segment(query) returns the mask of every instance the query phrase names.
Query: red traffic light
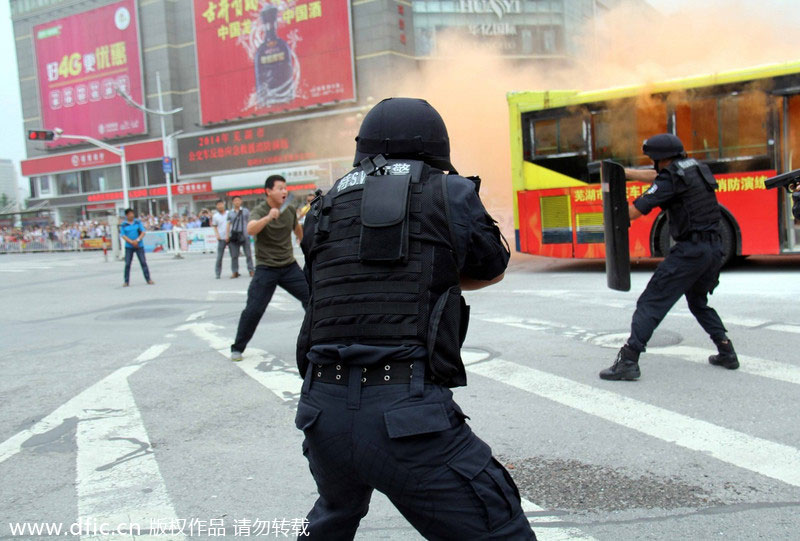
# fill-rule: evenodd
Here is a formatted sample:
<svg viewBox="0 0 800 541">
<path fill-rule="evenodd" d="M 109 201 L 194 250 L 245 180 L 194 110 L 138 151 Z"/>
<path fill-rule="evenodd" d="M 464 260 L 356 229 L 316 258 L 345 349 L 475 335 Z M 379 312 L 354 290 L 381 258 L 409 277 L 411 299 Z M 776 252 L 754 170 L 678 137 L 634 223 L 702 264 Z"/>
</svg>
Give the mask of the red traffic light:
<svg viewBox="0 0 800 541">
<path fill-rule="evenodd" d="M 45 141 L 49 141 L 54 139 L 55 135 L 53 131 L 45 130 L 28 130 L 28 140 L 34 141 L 39 140 Z"/>
</svg>

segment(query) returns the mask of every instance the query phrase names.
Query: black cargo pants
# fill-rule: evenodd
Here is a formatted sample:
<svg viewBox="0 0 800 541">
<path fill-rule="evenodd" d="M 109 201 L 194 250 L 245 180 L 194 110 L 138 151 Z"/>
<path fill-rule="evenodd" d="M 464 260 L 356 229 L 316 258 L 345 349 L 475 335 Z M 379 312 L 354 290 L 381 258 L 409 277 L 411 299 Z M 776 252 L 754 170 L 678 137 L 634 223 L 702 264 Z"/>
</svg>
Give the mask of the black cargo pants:
<svg viewBox="0 0 800 541">
<path fill-rule="evenodd" d="M 350 386 L 311 382 L 312 366 L 308 368 L 295 423 L 305 434 L 303 450 L 318 488 L 319 497 L 308 515 L 309 538 L 327 541 L 352 540 L 362 517 L 366 516 L 373 489 L 384 493 L 403 515 L 425 538 L 433 540 L 536 540 L 535 536 L 521 508 L 519 492 L 509 474 L 492 455 L 490 447 L 475 435 L 464 421 L 465 417 L 448 388 L 432 384 L 423 384 L 423 375 L 415 363 L 414 384 L 362 386 L 359 378 L 351 378 Z"/>
<path fill-rule="evenodd" d="M 726 330 L 717 312 L 708 305 L 708 295 L 718 284 L 719 275 L 722 264 L 723 253 L 720 241 L 716 238 L 712 240 L 681 241 L 674 245 L 665 259 L 657 268 L 649 283 L 637 302 L 637 307 L 632 320 L 632 329 L 628 344 L 634 350 L 643 352 L 654 331 L 681 296 L 685 295 L 691 312 L 703 328 L 715 342 L 726 339 Z"/>
</svg>

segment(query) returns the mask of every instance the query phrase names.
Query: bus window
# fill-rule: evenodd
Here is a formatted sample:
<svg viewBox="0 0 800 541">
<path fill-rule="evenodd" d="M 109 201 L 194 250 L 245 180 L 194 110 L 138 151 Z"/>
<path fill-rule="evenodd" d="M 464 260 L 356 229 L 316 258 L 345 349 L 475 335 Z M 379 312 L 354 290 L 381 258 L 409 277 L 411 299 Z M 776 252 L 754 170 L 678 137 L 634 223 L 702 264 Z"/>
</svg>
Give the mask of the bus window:
<svg viewBox="0 0 800 541">
<path fill-rule="evenodd" d="M 586 152 L 583 125 L 583 119 L 579 114 L 555 119 L 545 119 L 533 121 L 533 130 L 534 152 L 535 156 L 545 156 L 557 154 L 575 153 Z"/>
<path fill-rule="evenodd" d="M 718 107 L 717 98 L 706 98 L 700 99 L 696 98 L 686 102 L 682 102 L 675 107 L 676 127 L 676 133 L 683 143 L 689 156 L 701 160 L 716 160 L 719 156 L 719 130 L 717 114 Z"/>
<path fill-rule="evenodd" d="M 547 119 L 533 122 L 533 130 L 534 152 L 536 156 L 543 156 L 558 153 L 557 124 L 557 119 Z"/>
<path fill-rule="evenodd" d="M 642 155 L 642 142 L 650 136 L 667 131 L 667 110 L 665 102 L 659 97 L 644 95 L 632 100 L 628 100 L 613 104 L 608 110 L 600 111 L 592 115 L 593 160 L 613 159 L 627 165 L 646 165 L 650 163 L 648 158 Z"/>
<path fill-rule="evenodd" d="M 575 115 L 559 119 L 559 153 L 586 152 L 586 147 L 584 129 L 584 122 L 581 115 Z"/>
<path fill-rule="evenodd" d="M 721 158 L 762 156 L 768 154 L 767 139 L 768 102 L 765 94 L 752 91 L 720 98 L 720 140 L 721 144 L 720 153 Z"/>
<path fill-rule="evenodd" d="M 592 114 L 592 119 L 591 124 L 592 128 L 592 159 L 596 160 L 611 159 L 615 157 L 612 148 L 614 137 L 612 125 L 613 115 L 608 111 L 601 111 Z"/>
</svg>

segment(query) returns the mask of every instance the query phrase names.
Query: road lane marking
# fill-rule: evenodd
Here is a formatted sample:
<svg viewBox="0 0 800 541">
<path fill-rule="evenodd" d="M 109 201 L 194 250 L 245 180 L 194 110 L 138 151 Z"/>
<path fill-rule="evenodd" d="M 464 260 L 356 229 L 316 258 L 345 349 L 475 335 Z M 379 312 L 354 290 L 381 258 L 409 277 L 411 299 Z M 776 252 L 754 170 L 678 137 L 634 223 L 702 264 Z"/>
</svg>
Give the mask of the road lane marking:
<svg viewBox="0 0 800 541">
<path fill-rule="evenodd" d="M 187 317 L 185 321 L 190 322 L 195 321 L 204 317 L 208 310 L 206 309 L 207 310 L 202 310 L 191 314 Z"/>
<path fill-rule="evenodd" d="M 741 364 L 737 372 L 768 378 L 793 384 L 800 385 L 800 367 L 786 363 L 740 354 L 736 354 Z M 697 347 L 677 345 L 673 346 L 654 348 L 648 348 L 647 353 L 677 357 L 687 361 L 703 364 L 708 364 L 708 356 L 718 352 Z"/>
<path fill-rule="evenodd" d="M 482 321 L 499 324 L 522 329 L 567 337 L 590 343 L 599 347 L 618 349 L 628 339 L 628 333 L 601 333 L 559 323 L 511 316 L 477 316 Z M 742 354 L 737 354 L 741 364 L 737 372 L 763 377 L 796 385 L 800 385 L 800 366 Z M 708 364 L 708 357 L 717 351 L 698 347 L 677 345 L 662 347 L 648 347 L 646 354 L 665 355 L 700 364 Z"/>
<path fill-rule="evenodd" d="M 541 541 L 595 541 L 595 538 L 587 535 L 576 528 L 562 528 L 551 524 L 561 522 L 561 518 L 556 516 L 540 514 L 532 517 L 528 517 L 529 523 L 533 526 L 537 539 Z M 548 511 L 523 497 L 521 501 L 523 512 L 528 513 L 542 513 Z M 538 523 L 548 523 L 550 524 L 544 525 Z"/>
<path fill-rule="evenodd" d="M 800 325 L 776 324 L 771 324 L 765 327 L 766 329 L 797 334 L 800 334 Z"/>
<path fill-rule="evenodd" d="M 117 371 L 82 394 L 83 405 L 82 416 L 77 424 L 77 487 L 79 519 L 80 524 L 132 524 L 146 532 L 155 523 L 177 523 L 178 518 L 169 496 L 142 419 L 127 379 L 141 367 L 133 366 Z M 115 535 L 113 539 L 156 539 L 156 536 Z M 91 532 L 84 532 L 80 539 L 97 539 Z M 171 539 L 184 539 L 183 535 L 171 535 Z"/>
<path fill-rule="evenodd" d="M 269 390 L 284 402 L 293 402 L 298 399 L 302 381 L 296 368 L 284 362 L 273 355 L 257 348 L 249 348 L 244 352 L 242 361 L 232 363 L 239 367 L 243 372 Z M 207 343 L 224 357 L 230 361 L 230 339 L 220 336 L 217 331 L 225 328 L 210 322 L 195 322 L 182 325 L 175 330 L 180 331 L 188 331 Z"/>
<path fill-rule="evenodd" d="M 0 444 L 0 464 L 21 451 L 25 442 L 34 436 L 42 434 L 59 427 L 66 419 L 75 418 L 82 419 L 85 415 L 85 410 L 93 407 L 91 400 L 86 399 L 96 393 L 95 389 L 102 385 L 105 379 L 118 377 L 118 374 L 123 374 L 127 377 L 141 368 L 147 362 L 156 358 L 168 348 L 170 344 L 161 344 L 151 346 L 137 357 L 134 362 L 139 364 L 122 367 L 105 378 L 86 389 L 28 428 L 16 434 Z"/>
<path fill-rule="evenodd" d="M 610 299 L 606 298 L 588 297 L 585 293 L 572 290 L 545 290 L 515 289 L 513 290 L 501 290 L 500 293 L 509 293 L 517 295 L 528 295 L 551 299 L 569 299 L 581 304 L 617 309 L 624 309 L 635 310 L 636 300 Z M 723 318 L 725 324 L 753 329 L 762 327 L 778 331 L 800 334 L 800 325 L 789 325 L 774 323 L 770 320 L 727 315 Z M 668 316 L 694 319 L 694 315 L 684 306 L 671 311 Z M 494 289 L 492 293 L 498 293 Z"/>
<path fill-rule="evenodd" d="M 694 451 L 704 453 L 721 461 L 780 481 L 795 486 L 800 486 L 800 451 L 796 448 L 719 426 L 608 391 L 545 372 L 500 359 L 477 361 L 465 359 L 468 372 L 482 376 L 658 439 Z"/>
<path fill-rule="evenodd" d="M 167 350 L 170 346 L 170 344 L 167 343 L 163 344 L 156 344 L 151 346 L 137 357 L 134 362 L 139 363 L 144 363 L 148 362 L 157 358 Z"/>
</svg>

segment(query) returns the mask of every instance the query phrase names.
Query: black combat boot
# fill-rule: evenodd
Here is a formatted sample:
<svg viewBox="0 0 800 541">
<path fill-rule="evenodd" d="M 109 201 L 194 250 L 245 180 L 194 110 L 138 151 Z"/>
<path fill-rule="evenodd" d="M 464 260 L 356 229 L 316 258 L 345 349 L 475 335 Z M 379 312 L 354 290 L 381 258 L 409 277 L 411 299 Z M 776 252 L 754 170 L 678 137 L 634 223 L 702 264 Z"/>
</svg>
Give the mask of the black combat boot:
<svg viewBox="0 0 800 541">
<path fill-rule="evenodd" d="M 719 354 L 709 356 L 709 363 L 716 366 L 720 366 L 732 370 L 739 368 L 739 364 L 737 355 L 730 340 L 726 339 L 727 340 L 715 342 L 718 349 Z"/>
<path fill-rule="evenodd" d="M 599 373 L 600 378 L 608 380 L 634 380 L 640 377 L 640 370 L 638 364 L 639 353 L 626 344 L 620 350 L 613 365 Z"/>
</svg>

